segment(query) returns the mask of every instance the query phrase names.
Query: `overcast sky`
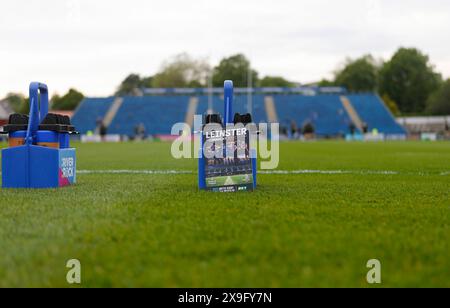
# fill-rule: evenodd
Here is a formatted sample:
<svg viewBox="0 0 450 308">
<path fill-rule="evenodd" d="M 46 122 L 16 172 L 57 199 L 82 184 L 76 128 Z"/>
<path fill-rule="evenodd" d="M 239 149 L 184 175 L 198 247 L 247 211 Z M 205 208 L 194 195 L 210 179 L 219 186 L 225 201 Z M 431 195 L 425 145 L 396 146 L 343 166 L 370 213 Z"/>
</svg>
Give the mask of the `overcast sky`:
<svg viewBox="0 0 450 308">
<path fill-rule="evenodd" d="M 185 51 L 193 56 L 207 58 L 214 66 L 222 57 L 241 52 L 245 53 L 261 75 L 281 75 L 291 80 L 305 83 L 332 76 L 332 72 L 347 57 L 357 57 L 371 52 L 375 57 L 389 58 L 399 46 L 418 47 L 428 54 L 436 67 L 446 78 L 450 77 L 450 0 L 230 0 L 226 1 L 208 0 L 2 0 L 0 11 L 0 97 L 11 91 L 26 93 L 29 81 L 42 81 L 48 84 L 51 92 L 64 93 L 69 87 L 75 87 L 90 96 L 103 96 L 112 94 L 122 79 L 132 72 L 148 75 L 156 73 L 164 59 Z"/>
</svg>

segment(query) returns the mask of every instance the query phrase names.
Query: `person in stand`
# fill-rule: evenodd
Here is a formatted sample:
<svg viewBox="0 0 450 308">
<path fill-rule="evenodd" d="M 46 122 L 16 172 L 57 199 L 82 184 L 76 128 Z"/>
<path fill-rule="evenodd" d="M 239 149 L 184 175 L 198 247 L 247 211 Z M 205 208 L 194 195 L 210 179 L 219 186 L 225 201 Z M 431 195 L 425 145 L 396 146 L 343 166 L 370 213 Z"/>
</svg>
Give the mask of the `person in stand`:
<svg viewBox="0 0 450 308">
<path fill-rule="evenodd" d="M 353 137 L 355 134 L 356 130 L 356 126 L 352 121 L 349 126 L 350 133 Z"/>
<path fill-rule="evenodd" d="M 292 119 L 290 126 L 291 126 L 290 130 L 291 134 L 291 137 L 294 139 L 298 138 L 298 128 L 296 122 L 293 120 Z"/>
<path fill-rule="evenodd" d="M 307 122 L 303 125 L 303 129 L 302 129 L 305 140 L 313 140 L 315 137 L 315 128 L 312 122 Z"/>
<path fill-rule="evenodd" d="M 444 132 L 444 136 L 446 139 L 450 139 L 450 129 L 448 120 L 446 118 Z"/>
<path fill-rule="evenodd" d="M 101 137 L 102 142 L 105 142 L 106 141 L 107 129 L 106 125 L 105 125 L 104 121 L 101 121 L 99 129 L 99 133 Z"/>
<path fill-rule="evenodd" d="M 144 124 L 142 123 L 141 123 L 135 127 L 135 140 L 136 140 L 140 141 L 145 139 L 146 135 L 146 129 Z"/>
<path fill-rule="evenodd" d="M 96 120 L 96 132 L 94 133 L 99 134 L 100 134 L 100 128 L 103 121 L 104 120 L 100 117 L 99 116 Z"/>
<path fill-rule="evenodd" d="M 367 134 L 369 130 L 368 125 L 368 124 L 364 122 L 362 125 L 363 133 L 366 134 Z"/>
<path fill-rule="evenodd" d="M 288 131 L 286 127 L 287 126 L 281 125 L 280 128 L 280 135 L 287 137 L 288 137 Z"/>
</svg>

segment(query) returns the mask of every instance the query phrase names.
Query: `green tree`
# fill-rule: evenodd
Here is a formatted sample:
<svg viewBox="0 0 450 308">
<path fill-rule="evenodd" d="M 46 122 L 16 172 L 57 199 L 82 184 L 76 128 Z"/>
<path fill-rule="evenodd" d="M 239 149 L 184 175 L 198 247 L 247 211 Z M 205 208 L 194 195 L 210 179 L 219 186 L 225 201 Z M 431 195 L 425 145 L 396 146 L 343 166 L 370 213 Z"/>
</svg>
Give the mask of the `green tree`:
<svg viewBox="0 0 450 308">
<path fill-rule="evenodd" d="M 23 101 L 19 109 L 15 112 L 22 114 L 26 114 L 28 115 L 30 111 L 30 104 L 29 99 L 27 96 Z"/>
<path fill-rule="evenodd" d="M 154 77 L 152 76 L 148 77 L 145 77 L 141 78 L 140 83 L 140 87 L 143 88 L 151 88 L 153 87 L 153 83 Z"/>
<path fill-rule="evenodd" d="M 153 86 L 159 88 L 173 88 L 177 87 L 184 88 L 205 87 L 207 83 L 207 79 L 210 74 L 210 66 L 204 59 L 195 59 L 184 53 L 176 56 L 163 64 L 160 72 L 155 75 L 152 81 Z"/>
<path fill-rule="evenodd" d="M 140 88 L 142 83 L 141 77 L 137 74 L 131 74 L 125 78 L 120 85 L 117 91 L 116 90 L 116 95 L 119 96 L 134 95 L 136 90 Z"/>
<path fill-rule="evenodd" d="M 147 77 L 141 77 L 140 75 L 136 74 L 131 74 L 125 78 L 120 85 L 117 90 L 115 94 L 117 96 L 124 96 L 131 95 L 131 96 L 140 94 L 140 89 L 145 88 L 152 88 L 153 86 L 153 82 L 154 78 L 153 76 Z"/>
<path fill-rule="evenodd" d="M 238 54 L 224 59 L 214 68 L 213 75 L 213 86 L 218 87 L 222 87 L 225 80 L 233 80 L 235 87 L 248 87 L 249 71 L 252 75 L 252 80 L 253 84 L 258 84 L 258 74 L 255 70 L 251 69 L 251 65 L 249 60 L 242 54 Z"/>
<path fill-rule="evenodd" d="M 264 87 L 292 87 L 293 85 L 293 83 L 287 80 L 282 77 L 276 76 L 267 76 L 265 77 L 259 81 L 259 86 Z"/>
<path fill-rule="evenodd" d="M 348 59 L 343 69 L 339 70 L 336 74 L 335 80 L 335 84 L 345 87 L 351 92 L 373 92 L 377 90 L 378 82 L 378 67 L 374 59 L 371 55 L 367 55 L 355 60 Z"/>
<path fill-rule="evenodd" d="M 53 105 L 56 103 L 54 102 L 59 102 L 61 100 L 61 96 L 59 94 L 55 93 L 50 99 L 50 103 Z"/>
<path fill-rule="evenodd" d="M 386 105 L 392 113 L 393 115 L 397 116 L 401 114 L 401 113 L 396 102 L 390 98 L 387 94 L 384 94 L 382 97 L 382 99 L 385 103 Z"/>
<path fill-rule="evenodd" d="M 396 53 L 391 60 L 384 64 L 380 73 L 380 90 L 381 94 L 386 94 L 396 102 L 401 112 L 406 113 L 420 113 L 425 112 L 426 102 L 431 93 L 438 89 L 441 82 L 441 76 L 434 71 L 434 67 L 429 63 L 429 57 L 417 49 L 400 48 Z"/>
<path fill-rule="evenodd" d="M 74 89 L 70 89 L 67 94 L 61 97 L 57 95 L 53 96 L 52 101 L 52 109 L 57 110 L 72 110 L 76 109 L 80 102 L 84 99 L 84 95 L 80 92 Z"/>
<path fill-rule="evenodd" d="M 14 112 L 21 112 L 24 107 L 25 102 L 25 98 L 22 94 L 14 93 L 9 93 L 5 98 L 9 103 Z"/>
<path fill-rule="evenodd" d="M 434 115 L 450 115 L 450 79 L 443 83 L 439 89 L 430 96 L 427 102 L 427 113 Z"/>
<path fill-rule="evenodd" d="M 322 87 L 331 87 L 336 86 L 336 83 L 333 81 L 331 81 L 327 79 L 322 79 L 321 81 L 317 83 L 317 86 Z"/>
</svg>

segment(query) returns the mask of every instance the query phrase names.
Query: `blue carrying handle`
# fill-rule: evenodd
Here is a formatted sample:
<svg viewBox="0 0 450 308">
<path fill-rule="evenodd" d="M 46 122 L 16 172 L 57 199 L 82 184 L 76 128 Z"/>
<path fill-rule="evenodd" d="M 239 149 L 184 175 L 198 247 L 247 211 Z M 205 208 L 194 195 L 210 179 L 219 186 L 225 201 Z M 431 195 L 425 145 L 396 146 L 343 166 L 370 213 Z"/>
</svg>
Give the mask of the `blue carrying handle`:
<svg viewBox="0 0 450 308">
<path fill-rule="evenodd" d="M 34 82 L 30 84 L 29 92 L 30 102 L 30 106 L 29 121 L 26 138 L 26 144 L 29 145 L 33 144 L 34 139 L 35 140 L 38 129 L 41 122 L 48 114 L 49 102 L 48 87 L 44 83 Z"/>
</svg>

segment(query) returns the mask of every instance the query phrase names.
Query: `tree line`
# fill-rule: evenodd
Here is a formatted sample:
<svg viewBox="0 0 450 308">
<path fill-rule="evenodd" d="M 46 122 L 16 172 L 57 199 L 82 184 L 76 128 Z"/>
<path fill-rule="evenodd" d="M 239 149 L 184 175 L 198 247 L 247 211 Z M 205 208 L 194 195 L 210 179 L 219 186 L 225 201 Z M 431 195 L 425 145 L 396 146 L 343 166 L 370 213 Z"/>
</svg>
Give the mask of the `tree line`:
<svg viewBox="0 0 450 308">
<path fill-rule="evenodd" d="M 429 57 L 419 50 L 414 48 L 400 48 L 388 61 L 378 60 L 371 55 L 365 55 L 357 59 L 347 59 L 343 65 L 334 72 L 334 77 L 331 81 L 325 79 L 313 85 L 324 86 L 341 86 L 347 88 L 350 93 L 378 93 L 395 115 L 450 115 L 450 80 L 444 81 L 442 77 L 431 63 Z M 135 95 L 142 88 L 189 87 L 221 87 L 225 79 L 232 79 L 237 87 L 247 87 L 250 80 L 253 87 L 292 87 L 300 85 L 279 76 L 266 76 L 259 79 L 259 74 L 251 65 L 250 61 L 242 53 L 222 59 L 218 65 L 211 68 L 206 60 L 195 60 L 186 54 L 181 54 L 166 62 L 162 66 L 159 73 L 150 77 L 142 77 L 136 74 L 132 74 L 125 79 L 118 88 L 116 95 Z"/>
<path fill-rule="evenodd" d="M 282 77 L 276 76 L 267 76 L 261 79 L 257 71 L 252 68 L 249 60 L 242 54 L 235 55 L 222 59 L 217 66 L 211 67 L 207 61 L 203 59 L 195 59 L 184 53 L 174 57 L 163 63 L 158 73 L 152 76 L 146 77 L 142 77 L 137 74 L 131 74 L 125 78 L 118 88 L 116 95 L 134 95 L 139 94 L 140 89 L 145 88 L 203 88 L 211 86 L 216 87 L 222 87 L 224 80 L 233 80 L 236 87 L 247 87 L 250 81 L 254 86 L 269 87 L 291 87 L 295 85 Z"/>
<path fill-rule="evenodd" d="M 399 115 L 450 115 L 450 79 L 445 81 L 432 64 L 428 56 L 416 48 L 400 48 L 389 60 L 385 61 L 376 59 L 371 55 L 365 55 L 357 59 L 348 59 L 335 71 L 332 80 L 325 79 L 310 85 L 327 86 L 341 86 L 347 88 L 349 92 L 356 93 L 370 92 L 379 94 L 394 114 Z M 118 87 L 115 95 L 121 96 L 130 95 L 141 95 L 142 88 L 183 88 L 222 87 L 224 80 L 230 79 L 234 81 L 236 87 L 247 87 L 250 81 L 253 87 L 294 87 L 300 84 L 278 76 L 265 76 L 261 78 L 258 72 L 253 68 L 249 59 L 244 54 L 238 54 L 222 59 L 216 66 L 211 67 L 207 60 L 194 58 L 184 53 L 164 61 L 156 75 L 142 76 L 138 74 L 131 74 L 124 79 Z M 85 96 L 75 89 L 71 89 L 64 96 L 54 95 L 51 100 L 53 110 L 74 110 Z M 28 99 L 19 94 L 9 94 L 7 97 L 16 112 L 28 113 Z"/>
<path fill-rule="evenodd" d="M 50 102 L 52 110 L 70 111 L 75 110 L 79 104 L 84 99 L 84 95 L 76 89 L 70 89 L 66 94 L 62 96 L 55 94 L 51 97 Z M 15 113 L 28 114 L 30 106 L 29 105 L 29 98 L 19 93 L 10 93 L 3 99 L 8 101 Z"/>
<path fill-rule="evenodd" d="M 396 114 L 412 114 L 450 114 L 450 79 L 444 82 L 441 76 L 430 62 L 429 57 L 416 48 L 400 48 L 388 61 L 377 60 L 369 54 L 354 60 L 348 58 L 343 67 L 335 71 L 335 77 L 333 81 L 325 80 L 321 81 L 318 85 L 337 85 L 346 87 L 351 92 L 375 92 L 380 94 L 390 109 Z"/>
</svg>

